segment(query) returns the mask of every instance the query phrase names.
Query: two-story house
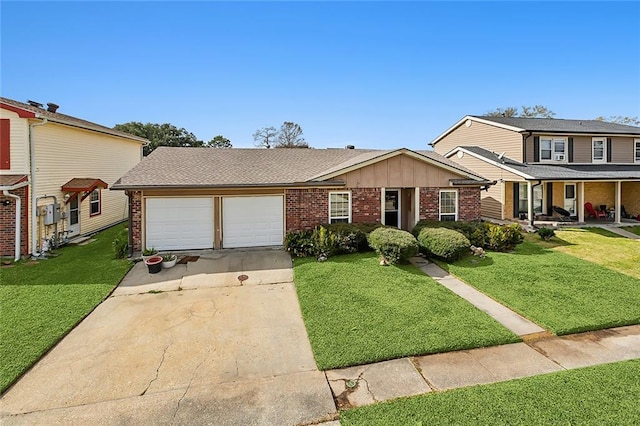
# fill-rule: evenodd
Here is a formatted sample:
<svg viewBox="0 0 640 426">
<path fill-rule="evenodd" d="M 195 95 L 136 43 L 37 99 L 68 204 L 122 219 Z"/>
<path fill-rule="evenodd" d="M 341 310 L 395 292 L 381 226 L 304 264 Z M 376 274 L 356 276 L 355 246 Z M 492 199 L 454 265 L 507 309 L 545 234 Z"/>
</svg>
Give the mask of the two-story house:
<svg viewBox="0 0 640 426">
<path fill-rule="evenodd" d="M 17 259 L 22 255 L 41 252 L 43 244 L 70 239 L 77 236 L 90 234 L 123 221 L 128 218 L 128 198 L 123 192 L 104 190 L 142 159 L 142 146 L 149 141 L 101 125 L 57 112 L 58 105 L 50 103 L 47 108 L 35 102 L 24 103 L 0 97 L 0 256 L 11 256 Z"/>
<path fill-rule="evenodd" d="M 640 127 L 631 126 L 594 120 L 580 120 L 471 116 L 465 116 L 430 143 L 435 151 L 488 179 L 497 182 L 481 196 L 482 217 L 506 220 L 527 218 L 532 224 L 534 219 L 555 216 L 568 212 L 573 219 L 582 222 L 595 211 L 597 220 L 608 219 L 619 223 L 624 212 L 633 216 L 640 215 Z"/>
</svg>

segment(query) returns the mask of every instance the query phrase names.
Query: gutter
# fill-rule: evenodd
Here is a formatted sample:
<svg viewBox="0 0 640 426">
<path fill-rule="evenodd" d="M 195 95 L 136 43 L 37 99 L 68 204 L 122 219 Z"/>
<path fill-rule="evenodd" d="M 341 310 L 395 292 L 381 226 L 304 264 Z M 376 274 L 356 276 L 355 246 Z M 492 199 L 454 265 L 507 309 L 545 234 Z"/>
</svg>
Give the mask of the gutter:
<svg viewBox="0 0 640 426">
<path fill-rule="evenodd" d="M 21 197 L 10 193 L 9 191 L 15 190 L 29 185 L 31 183 L 29 181 L 25 181 L 11 186 L 1 186 L 0 188 L 4 196 L 7 197 L 12 198 L 16 200 L 15 218 L 15 242 L 14 261 L 19 261 L 21 256 L 20 257 L 21 235 Z"/>
<path fill-rule="evenodd" d="M 308 182 L 286 183 L 243 184 L 233 184 L 213 185 L 209 184 L 193 185 L 130 185 L 114 184 L 108 189 L 113 190 L 153 190 L 176 189 L 215 189 L 238 188 L 292 188 L 299 187 L 329 187 L 344 186 L 346 182 L 340 181 L 323 181 L 319 182 Z"/>
<path fill-rule="evenodd" d="M 46 125 L 48 122 L 48 118 L 43 118 L 43 122 L 37 123 L 29 124 L 29 146 L 30 168 L 30 173 L 31 189 L 30 193 L 32 209 L 31 214 L 31 253 L 34 254 L 37 252 L 37 236 L 36 232 L 37 222 L 37 199 L 35 194 L 36 192 L 36 167 L 35 150 L 34 131 L 35 127 Z"/>
</svg>

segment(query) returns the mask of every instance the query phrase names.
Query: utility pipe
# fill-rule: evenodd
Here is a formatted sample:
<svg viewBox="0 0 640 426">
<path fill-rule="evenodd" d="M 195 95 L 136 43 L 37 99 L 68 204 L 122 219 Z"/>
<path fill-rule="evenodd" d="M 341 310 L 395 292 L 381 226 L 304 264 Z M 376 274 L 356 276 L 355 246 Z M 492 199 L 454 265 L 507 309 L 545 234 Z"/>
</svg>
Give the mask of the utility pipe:
<svg viewBox="0 0 640 426">
<path fill-rule="evenodd" d="M 43 117 L 43 121 L 39 123 L 33 123 L 29 125 L 29 141 L 30 163 L 30 170 L 31 192 L 30 191 L 32 209 L 31 216 L 31 254 L 35 256 L 38 251 L 38 245 L 36 229 L 37 225 L 37 214 L 36 216 L 37 209 L 36 186 L 36 168 L 35 151 L 34 128 L 47 124 L 48 119 Z"/>
<path fill-rule="evenodd" d="M 5 186 L 1 187 L 3 195 L 7 197 L 12 198 L 16 200 L 15 219 L 15 244 L 14 261 L 19 261 L 21 256 L 20 257 L 21 235 L 21 197 L 17 195 L 12 194 L 8 191 L 10 191 L 24 187 L 29 185 L 29 181 L 25 181 L 15 185 L 9 186 Z"/>
<path fill-rule="evenodd" d="M 53 198 L 54 205 L 57 205 L 57 197 L 53 195 L 49 195 L 46 194 L 35 197 L 35 201 L 36 209 L 37 209 L 37 204 L 39 200 L 49 198 Z M 57 236 L 57 222 L 55 222 L 54 225 L 54 236 Z M 39 222 L 37 222 L 38 224 L 38 228 L 37 230 L 39 234 L 40 229 Z M 35 215 L 33 216 L 37 218 L 38 214 L 34 214 Z M 34 210 L 34 213 L 37 211 L 37 210 Z M 43 236 L 44 238 L 44 234 L 43 232 Z M 34 232 L 35 234 L 35 229 Z"/>
</svg>

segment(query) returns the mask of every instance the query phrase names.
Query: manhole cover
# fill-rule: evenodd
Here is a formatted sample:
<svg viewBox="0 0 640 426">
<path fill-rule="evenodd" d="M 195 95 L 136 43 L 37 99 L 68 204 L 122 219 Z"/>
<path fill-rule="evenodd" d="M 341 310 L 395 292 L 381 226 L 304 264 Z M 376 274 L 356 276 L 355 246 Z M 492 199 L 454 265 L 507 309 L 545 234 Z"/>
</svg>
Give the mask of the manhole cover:
<svg viewBox="0 0 640 426">
<path fill-rule="evenodd" d="M 240 282 L 241 284 L 249 278 L 248 276 L 243 274 L 243 275 L 238 276 L 237 278 Z"/>
</svg>

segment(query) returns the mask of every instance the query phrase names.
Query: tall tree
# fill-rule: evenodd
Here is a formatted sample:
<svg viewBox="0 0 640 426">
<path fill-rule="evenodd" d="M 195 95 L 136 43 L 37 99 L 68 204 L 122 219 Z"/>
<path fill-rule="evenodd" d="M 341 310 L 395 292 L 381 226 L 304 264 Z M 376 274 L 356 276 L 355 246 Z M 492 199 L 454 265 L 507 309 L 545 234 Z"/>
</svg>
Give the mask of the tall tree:
<svg viewBox="0 0 640 426">
<path fill-rule="evenodd" d="M 292 122 L 285 121 L 282 125 L 278 134 L 278 142 L 276 146 L 278 148 L 309 148 L 309 146 L 302 134 L 303 134 L 302 128 L 299 124 Z"/>
<path fill-rule="evenodd" d="M 186 147 L 201 147 L 205 144 L 192 133 L 183 128 L 179 128 L 168 123 L 163 124 L 134 122 L 126 123 L 114 125 L 114 129 L 147 139 L 151 142 L 143 148 L 143 153 L 144 157 L 148 155 L 159 146 Z"/>
<path fill-rule="evenodd" d="M 595 119 L 597 120 L 615 123 L 620 124 L 636 126 L 640 126 L 640 120 L 637 115 L 632 117 L 630 116 L 611 116 L 607 118 L 600 116 Z"/>
<path fill-rule="evenodd" d="M 208 142 L 206 146 L 216 148 L 232 148 L 232 144 L 230 140 L 226 138 L 221 135 L 216 135 L 212 140 Z"/>
<path fill-rule="evenodd" d="M 258 129 L 253 135 L 254 142 L 257 147 L 271 148 L 277 140 L 278 132 L 275 127 L 263 127 L 265 128 Z"/>
<path fill-rule="evenodd" d="M 539 105 L 533 106 L 522 106 L 520 109 L 516 107 L 496 108 L 495 110 L 489 111 L 485 114 L 486 116 L 497 117 L 511 117 L 534 118 L 553 118 L 556 114 L 545 106 Z"/>
</svg>

